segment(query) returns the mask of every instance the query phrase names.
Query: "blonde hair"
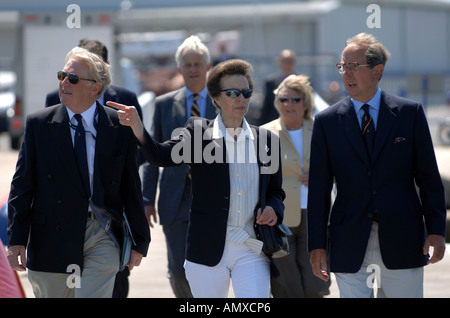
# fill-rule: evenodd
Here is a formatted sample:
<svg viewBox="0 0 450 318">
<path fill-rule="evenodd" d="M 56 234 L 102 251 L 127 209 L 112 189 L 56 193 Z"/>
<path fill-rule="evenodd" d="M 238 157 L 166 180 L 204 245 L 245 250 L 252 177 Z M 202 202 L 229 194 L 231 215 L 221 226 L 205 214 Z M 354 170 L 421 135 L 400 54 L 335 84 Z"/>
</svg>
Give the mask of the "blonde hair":
<svg viewBox="0 0 450 318">
<path fill-rule="evenodd" d="M 102 84 L 102 89 L 97 93 L 97 98 L 101 97 L 106 89 L 111 83 L 111 76 L 109 70 L 109 65 L 103 61 L 101 57 L 83 48 L 79 47 L 74 47 L 66 56 L 65 63 L 72 59 L 77 60 L 86 64 L 89 68 L 88 77 L 96 82 Z"/>
<path fill-rule="evenodd" d="M 298 93 L 302 97 L 303 103 L 305 109 L 304 118 L 308 120 L 311 116 L 313 109 L 313 90 L 310 81 L 309 77 L 305 75 L 290 75 L 282 81 L 278 87 L 274 91 L 275 96 L 274 103 L 276 109 L 280 114 L 280 106 L 281 104 L 278 98 L 278 95 L 281 89 L 286 88 L 292 89 Z"/>
</svg>

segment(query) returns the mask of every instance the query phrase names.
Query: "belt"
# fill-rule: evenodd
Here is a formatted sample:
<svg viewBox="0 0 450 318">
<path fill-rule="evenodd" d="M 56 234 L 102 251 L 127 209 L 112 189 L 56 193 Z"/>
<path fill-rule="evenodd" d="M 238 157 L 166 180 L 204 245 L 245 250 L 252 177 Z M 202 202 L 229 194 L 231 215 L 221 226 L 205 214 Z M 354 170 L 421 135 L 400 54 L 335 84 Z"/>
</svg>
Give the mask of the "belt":
<svg viewBox="0 0 450 318">
<path fill-rule="evenodd" d="M 88 211 L 87 216 L 88 219 L 93 220 L 96 218 L 94 213 L 92 211 Z"/>
</svg>

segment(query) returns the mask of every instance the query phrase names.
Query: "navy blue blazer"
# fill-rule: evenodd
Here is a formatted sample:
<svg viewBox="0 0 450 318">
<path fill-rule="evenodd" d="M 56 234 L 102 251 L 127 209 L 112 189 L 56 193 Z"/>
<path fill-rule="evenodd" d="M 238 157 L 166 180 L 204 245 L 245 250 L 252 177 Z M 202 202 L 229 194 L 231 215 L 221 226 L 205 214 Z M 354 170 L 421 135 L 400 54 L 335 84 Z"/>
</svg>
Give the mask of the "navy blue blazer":
<svg viewBox="0 0 450 318">
<path fill-rule="evenodd" d="M 27 267 L 32 270 L 49 272 L 66 273 L 68 265 L 77 264 L 83 269 L 83 251 L 89 199 L 84 189 L 77 167 L 66 107 L 61 104 L 46 108 L 27 117 L 26 129 L 10 191 L 8 211 L 9 217 L 8 237 L 10 245 L 27 245 Z M 125 209 L 136 243 L 134 249 L 145 256 L 150 242 L 150 234 L 144 211 L 137 160 L 137 142 L 130 128 L 120 125 L 116 110 L 96 104 L 99 110 L 95 152 L 93 190 L 91 200 L 95 207 L 94 214 L 108 224 L 105 229 L 117 243 L 122 243 L 122 214 Z"/>
<path fill-rule="evenodd" d="M 445 235 L 446 213 L 444 192 L 435 157 L 432 141 L 424 112 L 420 103 L 391 95 L 382 91 L 373 157 L 370 162 L 364 143 L 351 99 L 348 97 L 316 115 L 312 137 L 309 179 L 308 214 L 308 242 L 309 250 L 320 248 L 328 249 L 331 272 L 357 272 L 363 261 L 371 229 L 373 214 L 378 215 L 380 248 L 384 264 L 390 269 L 402 269 L 418 267 L 425 265 L 429 256 L 425 256 L 422 251 L 426 233 L 431 234 Z M 330 192 L 334 180 L 336 182 L 337 195 L 330 214 Z"/>
<path fill-rule="evenodd" d="M 230 199 L 229 167 L 226 161 L 226 151 L 224 139 L 212 139 L 213 120 L 195 117 L 191 117 L 187 122 L 184 130 L 178 138 L 169 140 L 163 143 L 155 142 L 146 131 L 146 144 L 141 146 L 141 151 L 146 159 L 151 163 L 158 166 L 172 166 L 178 164 L 171 158 L 172 149 L 181 142 L 186 142 L 190 148 L 191 169 L 192 177 L 192 199 L 187 238 L 186 257 L 189 261 L 210 266 L 216 266 L 222 257 L 225 243 L 227 222 L 228 218 Z M 261 186 L 261 178 L 268 178 L 265 183 L 266 189 L 266 205 L 271 206 L 277 214 L 279 223 L 281 223 L 284 215 L 284 202 L 285 194 L 281 187 L 282 183 L 281 161 L 279 143 L 276 136 L 264 129 L 264 137 L 267 136 L 267 140 L 264 144 L 262 151 L 268 151 L 267 155 L 269 158 L 272 152 L 271 146 L 276 145 L 278 152 L 278 158 L 272 158 L 274 162 L 269 162 L 259 155 L 260 147 L 261 129 L 251 126 L 256 131 L 258 164 L 261 172 L 273 164 L 277 167 L 276 171 L 267 171 L 260 174 L 260 188 Z M 212 154 L 218 158 L 220 155 L 210 149 L 222 152 L 222 160 L 215 160 L 210 163 L 206 163 L 203 156 L 198 163 L 194 159 L 196 143 L 191 140 L 201 141 L 201 150 Z M 194 134 L 194 126 L 196 134 L 201 134 L 200 138 Z M 185 136 L 191 136 L 190 140 Z"/>
</svg>

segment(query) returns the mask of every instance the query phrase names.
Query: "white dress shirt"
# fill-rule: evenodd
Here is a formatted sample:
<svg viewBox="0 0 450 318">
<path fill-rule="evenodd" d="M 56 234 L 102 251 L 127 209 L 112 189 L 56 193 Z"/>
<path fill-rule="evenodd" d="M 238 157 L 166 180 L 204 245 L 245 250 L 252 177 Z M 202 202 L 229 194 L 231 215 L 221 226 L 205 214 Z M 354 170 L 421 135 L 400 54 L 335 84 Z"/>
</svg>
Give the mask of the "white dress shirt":
<svg viewBox="0 0 450 318">
<path fill-rule="evenodd" d="M 97 133 L 96 126 L 95 122 L 97 121 L 96 102 L 91 106 L 91 107 L 81 114 L 83 121 L 83 126 L 85 130 L 86 134 L 86 150 L 88 167 L 90 184 L 91 195 L 93 192 L 93 178 L 94 170 L 95 148 L 95 140 Z M 74 117 L 75 113 L 66 107 L 72 127 L 79 125 L 77 121 Z M 74 144 L 75 129 L 72 128 L 71 130 L 72 140 Z"/>
<path fill-rule="evenodd" d="M 245 244 L 258 256 L 261 252 L 263 243 L 256 239 L 254 228 L 254 210 L 259 198 L 259 170 L 257 161 L 255 145 L 256 141 L 250 128 L 245 119 L 243 119 L 243 127 L 236 141 L 225 126 L 219 113 L 216 118 L 213 127 L 213 139 L 224 138 L 226 144 L 227 154 L 227 161 L 229 165 L 230 185 L 230 205 L 227 226 L 227 234 L 226 239 L 237 244 Z"/>
</svg>

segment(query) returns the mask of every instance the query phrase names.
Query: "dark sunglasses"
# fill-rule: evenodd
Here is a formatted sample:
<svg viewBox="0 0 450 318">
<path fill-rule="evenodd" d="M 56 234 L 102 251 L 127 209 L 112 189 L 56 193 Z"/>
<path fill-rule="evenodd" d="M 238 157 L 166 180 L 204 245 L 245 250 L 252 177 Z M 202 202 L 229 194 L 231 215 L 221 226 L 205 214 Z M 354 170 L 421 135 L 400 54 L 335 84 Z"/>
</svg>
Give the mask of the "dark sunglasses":
<svg viewBox="0 0 450 318">
<path fill-rule="evenodd" d="M 68 78 L 70 83 L 72 84 L 76 84 L 80 81 L 78 80 L 85 80 L 95 82 L 97 81 L 91 79 L 81 78 L 77 75 L 73 74 L 69 74 L 63 71 L 59 71 L 58 70 L 57 75 L 58 80 L 63 81 L 67 76 Z"/>
<path fill-rule="evenodd" d="M 299 103 L 302 99 L 302 97 L 300 96 L 294 96 L 290 98 L 286 97 L 280 97 L 278 98 L 281 103 L 286 103 L 290 100 L 289 99 L 294 103 Z"/>
<path fill-rule="evenodd" d="M 252 95 L 253 90 L 251 89 L 242 90 L 234 89 L 225 89 L 220 91 L 221 92 L 225 92 L 227 96 L 232 98 L 235 99 L 239 97 L 242 92 L 243 97 L 246 98 L 246 99 L 251 97 Z"/>
</svg>

